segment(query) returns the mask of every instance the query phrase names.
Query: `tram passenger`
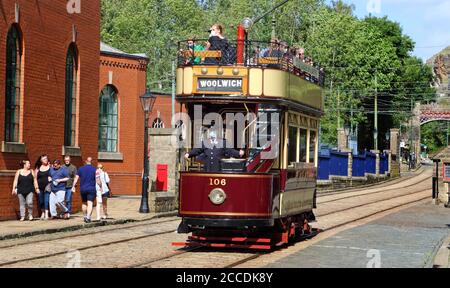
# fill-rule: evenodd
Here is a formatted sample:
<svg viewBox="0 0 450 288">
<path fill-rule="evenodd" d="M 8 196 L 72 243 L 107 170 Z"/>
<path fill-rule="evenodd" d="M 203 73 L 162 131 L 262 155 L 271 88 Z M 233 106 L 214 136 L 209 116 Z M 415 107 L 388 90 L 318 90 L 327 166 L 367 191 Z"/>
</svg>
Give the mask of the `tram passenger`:
<svg viewBox="0 0 450 288">
<path fill-rule="evenodd" d="M 211 130 L 209 133 L 208 143 L 204 143 L 202 148 L 198 148 L 194 149 L 189 153 L 184 154 L 186 159 L 198 156 L 204 153 L 205 157 L 204 169 L 207 172 L 220 172 L 220 160 L 227 157 L 241 158 L 246 153 L 242 150 L 238 151 L 234 149 L 227 148 L 225 139 L 218 139 L 215 131 Z"/>
<path fill-rule="evenodd" d="M 206 48 L 201 45 L 196 43 L 196 37 L 192 37 L 187 41 L 188 49 L 188 55 L 185 60 L 186 60 L 186 65 L 196 65 L 201 64 L 202 60 L 202 58 L 200 57 L 195 57 L 195 52 L 198 52 L 206 50 L 204 49 Z"/>
<path fill-rule="evenodd" d="M 222 57 L 220 58 L 213 58 L 209 57 L 205 59 L 205 64 L 211 64 L 215 65 L 222 64 L 227 64 L 231 61 L 229 53 L 229 49 L 230 49 L 228 41 L 223 35 L 224 29 L 222 25 L 218 24 L 214 24 L 210 30 L 210 36 L 206 46 L 206 50 L 213 51 L 221 51 Z"/>
</svg>

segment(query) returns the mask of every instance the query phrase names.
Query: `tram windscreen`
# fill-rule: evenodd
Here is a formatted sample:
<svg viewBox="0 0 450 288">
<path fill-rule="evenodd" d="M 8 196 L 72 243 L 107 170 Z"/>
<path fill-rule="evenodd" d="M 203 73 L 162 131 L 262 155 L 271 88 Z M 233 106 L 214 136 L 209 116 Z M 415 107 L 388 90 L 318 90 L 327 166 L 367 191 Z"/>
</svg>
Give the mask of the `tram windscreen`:
<svg viewBox="0 0 450 288">
<path fill-rule="evenodd" d="M 307 161 L 307 130 L 305 129 L 300 129 L 300 144 L 299 142 L 300 157 L 299 162 L 304 163 L 308 162 Z"/>
<path fill-rule="evenodd" d="M 311 163 L 315 163 L 315 159 L 317 142 L 317 132 L 312 130 L 310 132 L 310 142 L 309 151 L 310 149 L 309 158 L 309 162 Z"/>
<path fill-rule="evenodd" d="M 289 127 L 289 136 L 288 141 L 289 139 L 288 146 L 288 162 L 289 164 L 297 162 L 297 128 L 295 127 Z"/>
</svg>

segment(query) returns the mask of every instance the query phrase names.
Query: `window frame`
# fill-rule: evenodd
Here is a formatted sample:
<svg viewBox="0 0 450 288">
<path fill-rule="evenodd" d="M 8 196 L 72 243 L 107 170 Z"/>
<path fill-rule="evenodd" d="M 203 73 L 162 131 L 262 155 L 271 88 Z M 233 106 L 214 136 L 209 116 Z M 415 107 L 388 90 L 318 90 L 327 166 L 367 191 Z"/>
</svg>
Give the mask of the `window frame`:
<svg viewBox="0 0 450 288">
<path fill-rule="evenodd" d="M 75 43 L 72 42 L 69 46 L 66 56 L 66 62 L 65 71 L 66 75 L 65 82 L 65 109 L 64 132 L 64 145 L 67 147 L 77 147 L 77 138 L 78 134 L 77 131 L 78 111 L 77 107 L 78 97 L 78 77 L 79 73 L 78 60 L 78 50 Z"/>
<path fill-rule="evenodd" d="M 99 101 L 99 120 L 98 143 L 98 151 L 108 153 L 119 153 L 119 108 L 118 91 L 116 87 L 109 84 L 105 85 L 100 94 Z M 103 135 L 105 130 L 106 131 L 105 138 Z M 107 120 L 103 123 L 103 119 Z M 103 141 L 105 143 L 103 146 Z"/>
<path fill-rule="evenodd" d="M 4 135 L 6 143 L 20 143 L 21 139 L 21 115 L 22 111 L 21 107 L 22 95 L 22 77 L 23 73 L 22 69 L 23 57 L 23 52 L 22 35 L 20 29 L 17 25 L 12 25 L 8 31 L 6 42 L 6 52 L 5 75 L 5 131 Z"/>
</svg>

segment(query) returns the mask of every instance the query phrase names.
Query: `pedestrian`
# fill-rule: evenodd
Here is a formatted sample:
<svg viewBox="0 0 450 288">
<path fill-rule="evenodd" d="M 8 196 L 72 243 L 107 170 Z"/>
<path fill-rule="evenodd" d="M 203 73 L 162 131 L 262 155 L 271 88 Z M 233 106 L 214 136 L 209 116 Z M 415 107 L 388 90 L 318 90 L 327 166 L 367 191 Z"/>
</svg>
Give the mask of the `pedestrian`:
<svg viewBox="0 0 450 288">
<path fill-rule="evenodd" d="M 98 164 L 96 174 L 96 180 L 97 202 L 97 221 L 100 221 L 102 219 L 106 220 L 108 218 L 107 207 L 107 201 L 110 196 L 110 190 L 109 186 L 110 180 L 108 173 L 105 170 L 103 165 L 102 164 Z M 103 206 L 103 216 L 101 216 L 101 209 Z"/>
<path fill-rule="evenodd" d="M 80 192 L 82 200 L 82 208 L 84 216 L 84 223 L 90 223 L 92 215 L 93 207 L 93 203 L 96 197 L 96 168 L 92 165 L 93 157 L 88 157 L 85 162 L 85 165 L 78 170 L 73 185 L 72 192 L 75 193 L 77 184 L 80 179 Z"/>
<path fill-rule="evenodd" d="M 219 172 L 221 168 L 220 167 L 220 160 L 226 157 L 234 157 L 236 158 L 244 156 L 245 152 L 242 150 L 238 151 L 234 149 L 228 148 L 225 140 L 217 138 L 217 132 L 212 129 L 209 133 L 209 138 L 206 143 L 203 143 L 202 148 L 193 149 L 190 153 L 185 153 L 185 158 L 187 159 L 198 156 L 203 154 L 206 156 L 204 168 L 205 172 Z"/>
<path fill-rule="evenodd" d="M 37 180 L 40 192 L 39 195 L 39 206 L 41 215 L 40 220 L 47 220 L 49 217 L 49 200 L 51 192 L 46 189 L 49 184 L 50 184 L 49 179 L 49 172 L 51 167 L 48 155 L 41 155 L 36 163 L 35 168 L 35 173 L 37 176 Z"/>
<path fill-rule="evenodd" d="M 50 169 L 49 176 L 49 180 L 51 183 L 50 206 L 50 214 L 53 219 L 64 218 L 64 216 L 68 211 L 67 207 L 64 205 L 66 190 L 66 184 L 69 179 L 69 174 L 66 168 L 61 166 L 61 161 L 56 159 L 53 163 L 53 167 Z M 60 214 L 58 214 L 58 207 L 60 211 Z"/>
<path fill-rule="evenodd" d="M 69 156 L 65 156 L 64 159 L 65 165 L 65 167 L 68 171 L 69 175 L 69 179 L 66 183 L 65 203 L 68 210 L 64 218 L 66 219 L 70 219 L 70 214 L 72 214 L 72 190 L 74 181 L 77 174 L 77 167 L 71 163 L 71 157 Z"/>
<path fill-rule="evenodd" d="M 28 210 L 28 220 L 33 222 L 33 203 L 34 191 L 39 194 L 40 193 L 39 188 L 34 171 L 31 170 L 31 165 L 30 161 L 26 160 L 20 162 L 21 169 L 17 170 L 15 176 L 13 186 L 12 195 L 17 195 L 19 199 L 20 209 L 20 221 L 24 221 L 26 217 L 26 210 Z"/>
</svg>

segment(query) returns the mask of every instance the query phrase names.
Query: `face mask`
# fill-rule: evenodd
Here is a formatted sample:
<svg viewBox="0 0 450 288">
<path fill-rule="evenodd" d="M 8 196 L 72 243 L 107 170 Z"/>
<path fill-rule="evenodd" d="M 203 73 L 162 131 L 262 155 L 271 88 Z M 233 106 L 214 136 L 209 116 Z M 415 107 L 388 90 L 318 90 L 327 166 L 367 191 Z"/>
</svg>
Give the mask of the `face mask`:
<svg viewBox="0 0 450 288">
<path fill-rule="evenodd" d="M 216 32 L 214 31 L 216 30 L 211 30 L 210 37 L 212 37 L 217 36 Z"/>
</svg>

